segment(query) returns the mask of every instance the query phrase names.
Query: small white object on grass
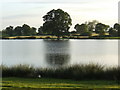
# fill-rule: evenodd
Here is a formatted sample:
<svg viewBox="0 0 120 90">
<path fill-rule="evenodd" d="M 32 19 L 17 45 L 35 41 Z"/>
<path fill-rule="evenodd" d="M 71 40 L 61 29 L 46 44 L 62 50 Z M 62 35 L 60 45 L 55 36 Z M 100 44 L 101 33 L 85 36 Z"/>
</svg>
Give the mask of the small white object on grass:
<svg viewBox="0 0 120 90">
<path fill-rule="evenodd" d="M 41 75 L 38 75 L 38 78 L 41 78 Z"/>
</svg>

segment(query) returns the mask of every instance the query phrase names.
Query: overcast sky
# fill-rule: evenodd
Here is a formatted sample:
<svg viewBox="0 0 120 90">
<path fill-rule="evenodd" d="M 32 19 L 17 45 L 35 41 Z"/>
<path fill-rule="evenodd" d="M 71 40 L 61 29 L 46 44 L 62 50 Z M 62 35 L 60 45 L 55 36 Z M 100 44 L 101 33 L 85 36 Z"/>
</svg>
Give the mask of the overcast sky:
<svg viewBox="0 0 120 90">
<path fill-rule="evenodd" d="M 73 30 L 75 25 L 75 24 L 79 23 L 80 24 L 85 22 L 86 21 L 98 20 L 98 21 L 108 25 L 113 26 L 114 23 L 118 22 L 118 1 L 120 0 L 1 0 L 0 3 L 1 8 L 0 17 L 1 25 L 0 30 L 4 29 L 8 26 L 22 26 L 23 24 L 27 24 L 31 26 L 31 27 L 35 27 L 38 28 L 43 25 L 43 19 L 42 17 L 49 11 L 53 9 L 57 9 L 60 8 L 69 13 L 72 19 L 72 25 L 71 30 Z"/>
</svg>

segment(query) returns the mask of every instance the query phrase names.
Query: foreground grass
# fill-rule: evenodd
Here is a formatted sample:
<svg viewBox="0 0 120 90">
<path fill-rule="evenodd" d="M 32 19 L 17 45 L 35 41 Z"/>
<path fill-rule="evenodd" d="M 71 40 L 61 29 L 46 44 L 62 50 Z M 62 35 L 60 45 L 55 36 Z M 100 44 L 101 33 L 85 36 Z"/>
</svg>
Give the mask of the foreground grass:
<svg viewBox="0 0 120 90">
<path fill-rule="evenodd" d="M 37 89 L 39 90 L 40 88 L 47 89 L 47 90 L 50 89 L 57 89 L 57 90 L 61 88 L 61 90 L 64 88 L 74 89 L 85 90 L 99 90 L 97 89 L 102 90 L 119 90 L 120 88 L 120 86 L 117 85 L 119 84 L 115 81 L 96 80 L 92 80 L 86 81 L 88 80 L 83 81 L 85 80 L 81 81 L 78 81 L 66 79 L 60 79 L 44 78 L 18 78 L 12 77 L 8 77 L 6 78 L 2 78 L 2 90 L 20 90 L 18 89 L 26 90 Z"/>
</svg>

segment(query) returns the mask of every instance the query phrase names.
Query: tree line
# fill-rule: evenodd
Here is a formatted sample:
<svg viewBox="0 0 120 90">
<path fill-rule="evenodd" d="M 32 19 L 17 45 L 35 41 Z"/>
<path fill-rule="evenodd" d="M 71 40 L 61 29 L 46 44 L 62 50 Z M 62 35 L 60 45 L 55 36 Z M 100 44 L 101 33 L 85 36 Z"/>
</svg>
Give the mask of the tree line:
<svg viewBox="0 0 120 90">
<path fill-rule="evenodd" d="M 16 36 L 25 36 L 36 35 L 37 34 L 36 30 L 38 30 L 34 27 L 30 27 L 29 25 L 25 24 L 24 25 L 15 27 L 14 29 L 13 26 L 6 27 L 6 29 L 2 30 L 2 35 L 3 37 Z"/>
<path fill-rule="evenodd" d="M 76 31 L 73 31 L 80 34 L 84 36 L 84 35 L 89 36 L 91 36 L 93 32 L 94 33 L 99 34 L 99 36 L 105 36 L 106 33 L 109 33 L 109 36 L 116 37 L 120 36 L 119 34 L 120 28 L 120 24 L 116 23 L 112 26 L 114 27 L 111 27 L 108 25 L 101 23 L 96 20 L 94 20 L 90 22 L 86 22 L 81 24 L 76 24 L 74 28 L 75 28 Z"/>
<path fill-rule="evenodd" d="M 93 32 L 94 33 L 99 34 L 99 36 L 105 36 L 105 33 L 109 33 L 109 36 L 116 37 L 120 36 L 119 34 L 120 28 L 120 24 L 116 23 L 111 27 L 108 25 L 101 23 L 96 20 L 91 21 L 80 24 L 76 24 L 74 27 L 75 30 L 71 31 L 71 32 L 69 31 L 70 27 L 72 24 L 72 20 L 69 14 L 61 9 L 57 9 L 57 10 L 54 9 L 50 11 L 45 15 L 43 16 L 43 20 L 44 22 L 42 26 L 39 26 L 41 27 L 37 29 L 34 27 L 30 27 L 29 25 L 25 24 L 21 26 L 16 26 L 18 27 L 13 28 L 13 26 L 5 27 L 7 28 L 1 31 L 0 32 L 1 34 L 2 32 L 2 37 L 17 36 L 25 36 L 42 35 L 54 35 L 58 37 L 58 38 L 65 35 L 70 36 L 68 35 L 77 34 L 84 36 L 91 36 Z"/>
</svg>

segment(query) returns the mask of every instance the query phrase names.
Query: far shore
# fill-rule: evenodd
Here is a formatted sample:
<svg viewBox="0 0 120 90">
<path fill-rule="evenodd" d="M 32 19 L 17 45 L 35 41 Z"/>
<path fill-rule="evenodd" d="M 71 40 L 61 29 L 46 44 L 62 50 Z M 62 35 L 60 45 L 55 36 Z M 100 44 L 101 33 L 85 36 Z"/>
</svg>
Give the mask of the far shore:
<svg viewBox="0 0 120 90">
<path fill-rule="evenodd" d="M 48 35 L 44 36 L 46 35 L 42 35 L 40 36 L 19 36 L 5 37 L 0 38 L 3 39 L 11 39 L 9 40 L 14 39 L 46 39 L 55 40 L 58 38 L 55 36 Z M 105 36 L 107 37 L 93 36 L 63 36 L 65 37 L 61 37 L 60 40 L 73 39 L 120 39 L 120 37 L 109 37 Z"/>
</svg>

